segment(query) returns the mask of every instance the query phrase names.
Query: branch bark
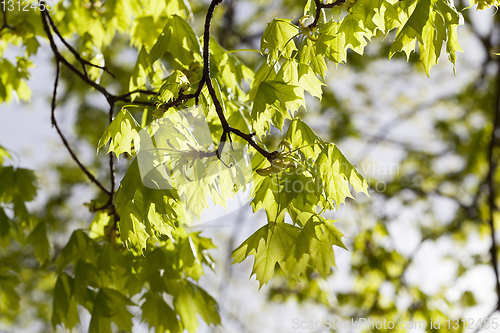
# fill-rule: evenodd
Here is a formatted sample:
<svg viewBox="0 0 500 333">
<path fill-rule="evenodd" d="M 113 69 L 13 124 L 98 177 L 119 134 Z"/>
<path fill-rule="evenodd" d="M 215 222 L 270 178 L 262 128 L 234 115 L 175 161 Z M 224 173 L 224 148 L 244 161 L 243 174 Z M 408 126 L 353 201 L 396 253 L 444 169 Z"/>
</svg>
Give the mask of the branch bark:
<svg viewBox="0 0 500 333">
<path fill-rule="evenodd" d="M 317 27 L 318 22 L 321 15 L 321 11 L 322 9 L 331 8 L 342 5 L 346 1 L 344 0 L 337 0 L 332 3 L 328 4 L 324 4 L 321 0 L 314 0 L 315 2 L 316 8 L 316 12 L 314 20 L 309 26 L 310 28 Z"/>
<path fill-rule="evenodd" d="M 115 76 L 105 67 L 94 64 L 89 61 L 88 61 L 82 57 L 78 51 L 72 47 L 72 45 L 67 42 L 62 36 L 59 30 L 50 16 L 50 15 L 47 14 L 46 16 L 54 32 L 68 49 L 75 57 L 80 63 L 82 67 L 84 73 L 87 78 L 88 74 L 86 69 L 86 65 L 87 65 L 103 70 L 109 74 L 113 77 Z"/>
<path fill-rule="evenodd" d="M 10 30 L 15 31 L 15 28 L 12 26 L 8 24 L 7 19 L 7 14 L 5 8 L 5 6 L 2 6 L 2 13 L 3 23 L 1 27 L 0 28 L 0 32 L 6 29 Z"/>
<path fill-rule="evenodd" d="M 56 106 L 57 102 L 57 92 L 60 75 L 60 69 L 61 65 L 59 60 L 56 60 L 56 75 L 55 79 L 51 104 L 51 120 L 52 124 L 56 129 L 64 145 L 70 154 L 73 159 L 88 178 L 88 179 L 109 196 L 112 193 L 102 185 L 95 177 L 80 161 L 76 154 L 71 147 L 68 142 L 66 138 L 58 125 L 55 115 Z"/>
</svg>

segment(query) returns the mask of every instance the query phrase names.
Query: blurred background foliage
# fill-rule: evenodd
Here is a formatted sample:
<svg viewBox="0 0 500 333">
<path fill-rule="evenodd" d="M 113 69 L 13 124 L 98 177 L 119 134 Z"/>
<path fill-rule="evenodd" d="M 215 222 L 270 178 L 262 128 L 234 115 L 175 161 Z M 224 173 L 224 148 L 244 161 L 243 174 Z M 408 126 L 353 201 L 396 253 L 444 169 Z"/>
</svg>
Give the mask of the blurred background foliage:
<svg viewBox="0 0 500 333">
<path fill-rule="evenodd" d="M 293 305 L 299 307 L 304 322 L 318 317 L 310 312 L 321 307 L 323 318 L 389 320 L 441 320 L 441 332 L 463 332 L 464 326 L 448 330 L 445 324 L 447 318 L 485 318 L 498 309 L 498 288 L 493 273 L 491 243 L 492 224 L 498 230 L 498 151 L 500 83 L 499 45 L 500 31 L 499 16 L 491 9 L 483 12 L 464 11 L 465 25 L 458 30 L 465 53 L 458 56 L 456 77 L 451 65 L 443 60 L 427 78 L 417 55 L 412 54 L 407 62 L 404 54 L 397 54 L 387 63 L 393 33 L 368 45 L 364 56 L 349 51 L 347 64 L 330 65 L 322 102 L 308 100 L 309 109 L 298 114 L 324 139 L 336 143 L 369 181 L 371 198 L 362 198 L 331 214 L 331 218 L 343 216 L 337 227 L 347 236 L 344 242 L 350 252 L 342 253 L 332 277 L 326 281 L 313 273 L 301 282 L 278 277 L 260 291 L 267 300 L 258 299 L 256 284 L 247 280 L 249 266 L 229 266 L 228 252 L 257 227 L 255 221 L 263 218 L 259 214 L 243 228 L 237 227 L 252 214 L 248 210 L 230 216 L 233 227 L 208 231 L 222 250 L 213 251 L 220 276 L 209 275 L 204 283 L 219 304 L 224 328 L 204 328 L 211 331 L 272 332 L 272 326 L 262 327 L 265 315 L 281 323 L 284 331 L 294 331 L 277 309 L 265 314 L 256 306 L 245 309 L 243 295 L 273 309 Z M 54 190 L 39 189 L 44 193 L 35 204 L 25 206 L 36 197 L 36 179 L 30 170 L 12 168 L 17 158 L 0 149 L 2 165 L 0 172 L 0 320 L 2 331 L 50 331 L 55 270 L 53 263 L 75 227 L 88 228 L 93 217 L 82 204 L 82 197 L 92 198 L 100 196 L 70 159 L 32 168 L 44 178 L 38 182 Z M 99 12 L 121 1 L 79 1 L 54 8 L 55 20 L 63 36 L 77 29 L 87 30 L 71 42 L 86 59 L 102 59 L 114 76 L 102 75 L 100 83 L 119 92 L 129 90 L 129 78 L 134 70 L 136 53 L 131 43 L 129 31 L 146 34 L 150 31 L 161 31 L 162 25 L 129 26 L 127 19 L 114 16 L 111 10 L 101 17 L 106 23 L 78 27 L 78 16 L 90 7 Z M 295 1 L 247 1 L 225 0 L 214 16 L 212 35 L 226 50 L 259 49 L 261 37 L 267 23 L 276 17 L 291 18 L 295 24 L 303 13 L 304 3 Z M 107 126 L 107 109 L 100 95 L 90 91 L 88 86 L 63 68 L 59 108 L 76 113 L 70 136 L 75 150 L 84 155 L 88 166 L 98 175 L 105 176 L 108 168 L 102 153 L 93 154 L 97 142 Z M 11 62 L 0 64 L 2 81 L 25 86 L 29 68 L 37 62 L 27 58 L 40 47 L 48 48 L 38 11 L 4 14 L 4 28 L 0 33 L 0 55 Z M 201 34 L 208 3 L 191 0 L 193 30 Z M 257 53 L 249 51 L 237 54 L 249 68 L 256 70 L 264 59 Z M 16 97 L 5 84 L 0 89 L 0 100 L 11 101 Z M 117 163 L 117 178 L 121 179 L 127 167 L 127 159 Z M 13 87 L 21 101 L 30 98 L 28 89 Z M 265 143 L 272 148 L 280 141 L 280 132 Z M 470 5 L 466 1 L 455 4 L 460 10 Z M 7 43 L 17 44 L 18 48 L 6 50 Z M 16 173 L 30 173 L 29 177 L 16 177 Z M 103 46 L 112 38 L 113 46 Z M 24 184 L 11 184 L 21 178 Z M 317 333 L 322 329 L 303 330 Z"/>
</svg>

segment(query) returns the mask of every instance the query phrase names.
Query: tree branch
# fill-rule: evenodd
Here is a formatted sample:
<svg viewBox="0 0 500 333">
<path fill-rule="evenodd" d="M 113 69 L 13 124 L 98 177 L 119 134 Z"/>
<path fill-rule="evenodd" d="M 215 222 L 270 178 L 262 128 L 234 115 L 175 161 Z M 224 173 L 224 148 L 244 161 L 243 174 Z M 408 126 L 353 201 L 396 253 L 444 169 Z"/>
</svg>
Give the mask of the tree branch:
<svg viewBox="0 0 500 333">
<path fill-rule="evenodd" d="M 48 11 L 46 9 L 41 11 L 42 21 L 44 29 L 49 40 L 50 45 L 55 57 L 57 61 L 63 64 L 74 73 L 78 76 L 85 82 L 100 92 L 108 99 L 114 95 L 110 94 L 104 87 L 91 80 L 86 74 L 80 71 L 63 56 L 59 51 L 53 37 L 50 27 L 50 19 Z"/>
<path fill-rule="evenodd" d="M 116 207 L 114 203 L 115 187 L 116 186 L 115 181 L 115 165 L 113 153 L 109 153 L 109 158 L 110 180 L 110 184 L 111 188 L 110 190 L 108 204 L 111 209 L 110 215 L 113 215 L 114 224 L 113 222 L 113 228 L 118 231 L 117 224 L 120 218 L 117 212 Z M 114 110 L 115 102 L 109 101 L 110 106 L 109 111 L 109 123 L 111 124 L 114 118 Z"/>
<path fill-rule="evenodd" d="M 136 93 L 148 95 L 158 95 L 158 92 L 151 91 L 139 89 L 135 89 L 137 90 L 132 91 L 119 95 L 114 96 L 115 101 L 123 101 L 127 98 Z"/>
<path fill-rule="evenodd" d="M 73 159 L 78 165 L 83 172 L 85 173 L 89 180 L 102 190 L 104 192 L 109 195 L 112 193 L 104 187 L 92 174 L 80 161 L 73 150 L 70 146 L 66 138 L 59 127 L 55 117 L 55 112 L 57 101 L 57 90 L 59 81 L 60 73 L 60 61 L 56 59 L 56 77 L 54 82 L 54 86 L 52 99 L 51 104 L 51 120 L 52 124 L 56 129 L 64 145 L 70 154 Z"/>
<path fill-rule="evenodd" d="M 7 14 L 5 8 L 5 6 L 2 6 L 2 10 L 3 24 L 0 28 L 0 32 L 4 30 L 5 29 L 11 30 L 15 30 L 16 29 L 12 26 L 8 24 L 7 19 Z"/>
<path fill-rule="evenodd" d="M 337 0 L 332 3 L 328 4 L 324 4 L 321 0 L 314 0 L 315 2 L 316 8 L 316 12 L 314 20 L 308 27 L 310 28 L 317 27 L 318 22 L 321 15 L 321 10 L 327 8 L 331 8 L 342 5 L 345 1 L 346 0 Z"/>
<path fill-rule="evenodd" d="M 105 88 L 88 77 L 86 71 L 82 73 L 61 54 L 55 43 L 50 26 L 56 27 L 50 16 L 49 12 L 46 9 L 41 11 L 42 21 L 44 29 L 49 40 L 50 46 L 57 61 L 64 65 L 79 77 L 86 83 L 104 95 L 110 105 L 117 101 L 132 102 L 129 96 L 134 93 L 139 92 L 145 94 L 152 95 L 157 93 L 144 90 L 138 90 L 119 95 L 115 95 L 111 93 Z M 133 101 L 134 104 L 153 106 L 155 103 L 147 101 Z M 75 55 L 82 65 L 87 62 L 85 59 Z M 69 47 L 71 52 L 78 52 L 62 39 L 64 44 Z M 89 63 L 89 65 L 95 66 L 94 65 Z M 99 66 L 97 67 L 103 69 L 103 68 Z"/>
<path fill-rule="evenodd" d="M 204 83 L 206 83 L 210 96 L 215 106 L 216 112 L 221 122 L 223 133 L 221 137 L 219 148 L 217 150 L 217 155 L 219 158 L 227 138 L 231 143 L 232 141 L 230 134 L 233 133 L 246 141 L 261 154 L 271 162 L 276 156 L 276 152 L 270 153 L 259 146 L 253 139 L 254 133 L 246 134 L 239 130 L 231 127 L 228 123 L 223 111 L 222 105 L 217 96 L 210 77 L 210 28 L 216 6 L 224 0 L 212 0 L 212 1 L 207 12 L 204 29 L 204 40 L 203 55 L 204 63 L 203 76 L 197 91 L 195 95 L 197 99 Z"/>
<path fill-rule="evenodd" d="M 114 77 L 114 75 L 109 71 L 107 67 L 94 64 L 87 60 L 83 58 L 82 57 L 79 52 L 70 45 L 62 36 L 60 32 L 51 17 L 47 14 L 46 16 L 49 22 L 52 29 L 62 42 L 81 64 L 84 73 L 88 78 L 88 74 L 86 69 L 86 65 L 88 65 L 102 70 Z"/>
<path fill-rule="evenodd" d="M 210 77 L 210 28 L 216 6 L 220 4 L 224 0 L 212 0 L 208 9 L 205 22 L 204 31 L 204 45 L 203 49 L 204 67 L 202 79 L 195 94 L 196 104 L 198 104 L 198 96 L 204 83 L 206 83 L 209 93 L 214 104 L 223 129 L 223 133 L 220 141 L 220 145 L 217 151 L 217 155 L 220 159 L 220 155 L 227 138 L 231 143 L 232 141 L 230 134 L 233 133 L 248 142 L 248 144 L 254 148 L 271 162 L 276 158 L 277 151 L 269 152 L 258 145 L 253 139 L 254 133 L 247 134 L 229 125 L 225 117 L 221 103 L 218 99 Z M 324 4 L 319 0 L 315 0 L 316 6 L 316 17 L 309 27 L 316 27 L 319 20 L 321 8 L 332 8 L 340 5 L 346 1 L 344 0 L 337 0 L 330 4 Z M 176 99 L 175 103 L 180 103 Z"/>
</svg>

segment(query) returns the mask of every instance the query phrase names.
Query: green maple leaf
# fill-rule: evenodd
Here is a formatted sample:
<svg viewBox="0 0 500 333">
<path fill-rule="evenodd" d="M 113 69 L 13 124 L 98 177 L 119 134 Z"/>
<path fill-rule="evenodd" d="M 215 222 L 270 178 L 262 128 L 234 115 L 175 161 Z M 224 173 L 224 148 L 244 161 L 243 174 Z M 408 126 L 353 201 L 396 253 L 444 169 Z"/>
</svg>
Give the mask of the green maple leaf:
<svg viewBox="0 0 500 333">
<path fill-rule="evenodd" d="M 449 60 L 453 63 L 454 68 L 455 67 L 456 57 L 456 51 L 463 52 L 458 40 L 457 29 L 459 25 L 463 25 L 464 21 L 462 14 L 458 12 L 454 5 L 452 1 L 448 0 L 444 0 L 436 2 L 438 11 L 444 19 L 447 33 L 446 49 L 449 56 Z"/>
<path fill-rule="evenodd" d="M 0 184 L 3 184 L 0 188 L 0 201 L 7 203 L 8 202 L 21 202 L 34 200 L 37 194 L 37 181 L 34 172 L 30 170 L 22 168 L 15 168 L 11 166 L 6 167 L 0 167 Z"/>
<path fill-rule="evenodd" d="M 317 97 L 320 101 L 322 98 L 322 86 L 325 85 L 322 81 L 318 79 L 311 67 L 300 63 L 299 68 L 299 87 L 309 92 L 312 96 Z"/>
<path fill-rule="evenodd" d="M 301 211 L 308 211 L 309 207 L 313 207 L 317 205 L 319 196 L 319 184 L 314 177 L 315 175 L 310 175 L 306 172 L 302 172 L 299 168 L 289 170 L 292 172 L 285 172 L 281 175 L 280 179 L 283 186 L 283 189 L 286 200 L 282 205 L 289 209 L 292 204 L 294 209 L 297 209 Z"/>
<path fill-rule="evenodd" d="M 116 154 L 119 159 L 120 154 L 127 152 L 128 154 L 132 155 L 135 151 L 133 142 L 141 128 L 139 124 L 127 109 L 123 108 L 115 117 L 99 141 L 98 146 L 98 150 L 109 142 L 110 142 L 108 153 L 112 151 Z"/>
<path fill-rule="evenodd" d="M 189 83 L 185 74 L 178 70 L 177 70 L 166 79 L 161 87 L 160 86 L 159 94 L 161 98 L 164 102 L 168 102 L 169 100 L 174 99 L 178 97 L 179 91 L 188 87 Z"/>
<path fill-rule="evenodd" d="M 120 329 L 127 332 L 131 332 L 132 328 L 132 321 L 133 315 L 127 310 L 126 306 L 136 305 L 122 294 L 114 289 L 105 288 L 101 288 L 96 296 L 89 328 L 89 332 L 104 333 L 112 333 L 111 324 L 113 321 L 118 327 Z"/>
<path fill-rule="evenodd" d="M 319 51 L 320 46 L 319 41 L 314 42 L 308 39 L 307 39 L 300 48 L 298 52 L 297 59 L 301 64 L 310 65 L 315 73 L 319 75 L 324 79 L 327 70 L 327 66 L 325 60 L 325 56 L 326 56 L 324 51 Z M 321 35 L 320 40 L 325 38 L 325 35 Z"/>
<path fill-rule="evenodd" d="M 285 101 L 286 109 L 292 113 L 300 107 L 305 105 L 304 90 L 308 91 L 312 95 L 321 100 L 322 92 L 321 87 L 323 84 L 317 77 L 309 65 L 299 64 L 295 59 L 288 59 L 281 67 L 279 72 L 278 72 L 274 81 L 283 82 L 289 86 L 294 88 L 293 90 L 297 98 L 292 100 Z"/>
<path fill-rule="evenodd" d="M 364 27 L 363 23 L 355 14 L 349 13 L 341 22 L 337 34 L 344 36 L 345 42 L 345 46 L 346 48 L 350 46 L 351 49 L 359 54 L 363 54 L 364 48 L 367 44 L 365 37 L 369 38 L 371 36 Z"/>
<path fill-rule="evenodd" d="M 195 62 L 202 62 L 201 51 L 201 46 L 197 37 L 189 24 L 181 17 L 177 15 L 172 15 L 169 18 L 162 32 L 150 52 L 149 59 L 151 64 L 167 53 L 176 63 L 188 69 L 191 64 Z"/>
<path fill-rule="evenodd" d="M 120 206 L 120 215 L 121 217 L 119 225 L 120 235 L 122 240 L 126 246 L 132 245 L 142 250 L 146 248 L 146 244 L 151 235 L 147 230 L 146 224 L 147 222 L 147 217 L 142 214 L 141 208 L 143 205 L 143 198 L 140 191 L 136 191 L 133 196 L 131 202 L 124 206 Z"/>
<path fill-rule="evenodd" d="M 273 80 L 271 81 L 265 81 L 261 82 L 256 92 L 252 110 L 252 117 L 258 122 L 267 124 L 271 123 L 278 128 L 282 128 L 284 124 L 284 120 L 290 117 L 286 105 L 287 102 L 292 102 L 300 99 L 295 90 L 296 86 L 290 85 L 282 81 Z M 265 129 L 269 130 L 269 125 L 267 125 Z"/>
<path fill-rule="evenodd" d="M 50 259 L 49 249 L 50 251 L 50 244 L 48 239 L 47 232 L 46 224 L 44 221 L 40 221 L 27 238 L 27 242 L 31 244 L 34 248 L 34 253 L 38 261 L 42 264 Z"/>
<path fill-rule="evenodd" d="M 344 235 L 332 224 L 336 221 L 326 220 L 317 216 L 313 216 L 305 225 L 298 235 L 294 255 L 298 263 L 302 262 L 308 257 L 309 265 L 313 270 L 319 272 L 324 278 L 331 274 L 331 267 L 336 267 L 333 246 L 337 246 L 347 250 L 341 239 Z M 305 273 L 304 267 L 296 266 L 294 274 L 298 276 L 301 273 Z"/>
<path fill-rule="evenodd" d="M 165 190 L 150 188 L 145 186 L 142 181 L 137 160 L 136 158 L 130 165 L 120 184 L 116 194 L 115 202 L 120 218 L 119 227 L 121 239 L 127 246 L 131 245 L 141 250 L 145 249 L 146 245 L 148 239 L 156 234 L 165 234 L 170 236 L 172 229 L 176 227 L 174 220 L 178 218 L 176 207 L 178 200 L 177 194 L 172 190 Z"/>
<path fill-rule="evenodd" d="M 407 48 L 412 45 L 416 38 L 420 44 L 425 45 L 422 36 L 423 30 L 430 18 L 431 14 L 431 0 L 415 0 L 406 4 L 410 10 L 415 3 L 415 7 L 409 16 L 403 27 L 399 29 L 394 42 L 391 47 L 389 58 L 396 52 L 403 50 L 405 51 L 408 58 L 413 48 Z"/>
<path fill-rule="evenodd" d="M 265 209 L 267 215 L 268 221 L 276 221 L 282 217 L 282 211 L 286 208 L 286 204 L 282 205 L 279 205 L 284 197 L 283 195 L 280 195 L 280 185 L 279 187 L 277 176 L 273 176 L 261 177 L 256 174 L 256 180 L 254 184 L 255 189 L 254 198 L 251 203 L 254 213 L 261 209 Z"/>
<path fill-rule="evenodd" d="M 434 10 L 431 15 L 433 19 L 428 21 L 426 25 L 422 31 L 423 47 L 420 51 L 420 59 L 422 62 L 427 75 L 428 77 L 430 74 L 430 68 L 434 65 L 438 63 L 438 60 L 441 53 L 443 42 L 446 38 L 446 31 L 444 27 L 442 19 Z"/>
<path fill-rule="evenodd" d="M 420 43 L 420 58 L 424 66 L 427 75 L 429 76 L 431 67 L 437 64 L 440 55 L 443 42 L 446 41 L 448 55 L 451 62 L 455 65 L 456 58 L 455 51 L 463 52 L 459 44 L 456 31 L 459 24 L 463 24 L 463 17 L 456 9 L 453 3 L 447 0 L 416 0 L 414 9 L 409 16 L 403 27 L 399 30 L 395 41 L 391 47 L 389 58 L 396 52 L 401 51 L 405 51 L 408 57 L 415 48 L 415 39 Z M 413 5 L 408 4 L 408 10 L 412 9 Z"/>
<path fill-rule="evenodd" d="M 267 59 L 268 63 L 273 63 L 279 59 L 281 55 L 286 58 L 290 58 L 293 52 L 297 50 L 292 38 L 297 35 L 299 31 L 298 27 L 292 24 L 290 20 L 282 19 L 275 19 L 270 23 L 269 23 L 261 39 L 261 52 L 268 55 Z"/>
<path fill-rule="evenodd" d="M 83 230 L 79 229 L 74 231 L 65 247 L 61 251 L 59 255 L 54 263 L 57 267 L 56 273 L 60 274 L 70 263 L 74 264 L 79 260 L 97 265 L 98 256 L 97 247 L 98 249 L 97 243 L 93 240 L 83 231 Z"/>
<path fill-rule="evenodd" d="M 79 317 L 77 304 L 73 296 L 74 284 L 74 279 L 65 273 L 63 271 L 58 277 L 54 288 L 53 309 L 51 320 L 54 330 L 57 325 L 64 325 L 66 329 L 73 329 L 79 321 Z"/>
<path fill-rule="evenodd" d="M 299 228 L 283 222 L 271 222 L 258 230 L 246 240 L 236 249 L 232 252 L 233 263 L 239 263 L 252 254 L 255 258 L 251 275 L 256 274 L 256 277 L 259 282 L 261 287 L 269 281 L 273 276 L 276 262 L 286 271 L 286 264 L 285 260 L 287 256 L 293 248 L 300 230 Z"/>
<path fill-rule="evenodd" d="M 333 20 L 328 22 L 320 27 L 320 37 L 316 44 L 317 53 L 322 54 L 335 63 L 338 64 L 346 61 L 347 54 L 346 41 L 346 35 L 343 33 L 339 33 L 340 24 Z"/>
<path fill-rule="evenodd" d="M 182 280 L 171 284 L 169 292 L 174 296 L 173 304 L 175 309 L 180 316 L 183 328 L 191 333 L 195 333 L 197 330 L 199 325 L 198 323 L 197 314 L 209 325 L 211 324 L 220 325 L 220 318 L 216 301 L 204 290 L 200 287 L 186 280 L 182 281 Z"/>
<path fill-rule="evenodd" d="M 176 312 L 166 303 L 161 295 L 157 295 L 150 292 L 144 295 L 143 297 L 145 301 L 141 307 L 142 309 L 142 320 L 148 323 L 150 327 L 154 327 L 156 333 L 164 333 L 162 332 L 176 333 L 180 331 L 179 323 L 176 317 Z"/>
<path fill-rule="evenodd" d="M 323 148 L 323 149 L 315 162 L 319 174 L 323 183 L 326 194 L 326 198 L 331 202 L 332 199 L 335 202 L 337 210 L 341 204 L 345 202 L 345 198 L 352 198 L 349 188 L 350 183 L 357 192 L 363 192 L 368 195 L 368 185 L 366 181 L 362 176 L 335 145 L 329 144 Z"/>
<path fill-rule="evenodd" d="M 28 68 L 32 66 L 31 62 L 22 57 L 18 57 L 16 66 L 8 60 L 0 57 L 0 68 L 2 68 L 0 75 L 0 103 L 5 101 L 9 102 L 16 96 L 23 100 L 28 101 L 30 100 L 31 92 L 27 85 L 26 81 L 28 78 Z"/>
<path fill-rule="evenodd" d="M 38 49 L 40 46 L 40 44 L 36 38 L 37 37 L 32 37 L 30 38 L 29 38 L 24 41 L 24 45 L 26 46 L 26 51 L 28 55 L 29 56 L 34 55 L 36 54 Z"/>
<path fill-rule="evenodd" d="M 315 159 L 319 155 L 322 150 L 325 143 L 306 123 L 299 118 L 295 118 L 291 123 L 285 135 L 285 139 L 290 142 L 293 148 L 301 151 L 307 159 L 310 158 Z"/>
<path fill-rule="evenodd" d="M 351 8 L 351 12 L 361 19 L 365 28 L 373 35 L 379 30 L 385 33 L 386 29 L 384 17 L 385 14 L 383 5 L 386 0 L 370 0 L 368 1 L 357 1 L 353 7 Z M 357 7 L 362 8 L 362 10 L 358 10 Z"/>
</svg>

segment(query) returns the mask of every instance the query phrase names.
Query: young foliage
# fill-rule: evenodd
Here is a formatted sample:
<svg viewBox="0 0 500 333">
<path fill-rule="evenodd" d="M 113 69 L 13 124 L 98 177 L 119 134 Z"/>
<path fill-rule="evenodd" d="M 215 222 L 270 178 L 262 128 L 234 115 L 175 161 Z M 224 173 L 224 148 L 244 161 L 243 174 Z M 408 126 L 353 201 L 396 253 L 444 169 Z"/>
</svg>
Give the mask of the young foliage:
<svg viewBox="0 0 500 333">
<path fill-rule="evenodd" d="M 134 154 L 133 140 L 138 134 L 141 127 L 127 109 L 123 108 L 117 115 L 111 123 L 108 128 L 100 139 L 98 145 L 98 150 L 109 142 L 109 146 L 108 153 L 113 152 L 118 156 L 124 153 L 128 153 L 130 156 Z"/>
<path fill-rule="evenodd" d="M 289 58 L 292 56 L 293 52 L 297 50 L 292 38 L 296 37 L 299 31 L 298 27 L 292 24 L 290 20 L 282 19 L 276 19 L 269 23 L 261 39 L 261 52 L 268 55 L 267 60 L 268 64 L 274 64 L 280 57 Z"/>
</svg>

